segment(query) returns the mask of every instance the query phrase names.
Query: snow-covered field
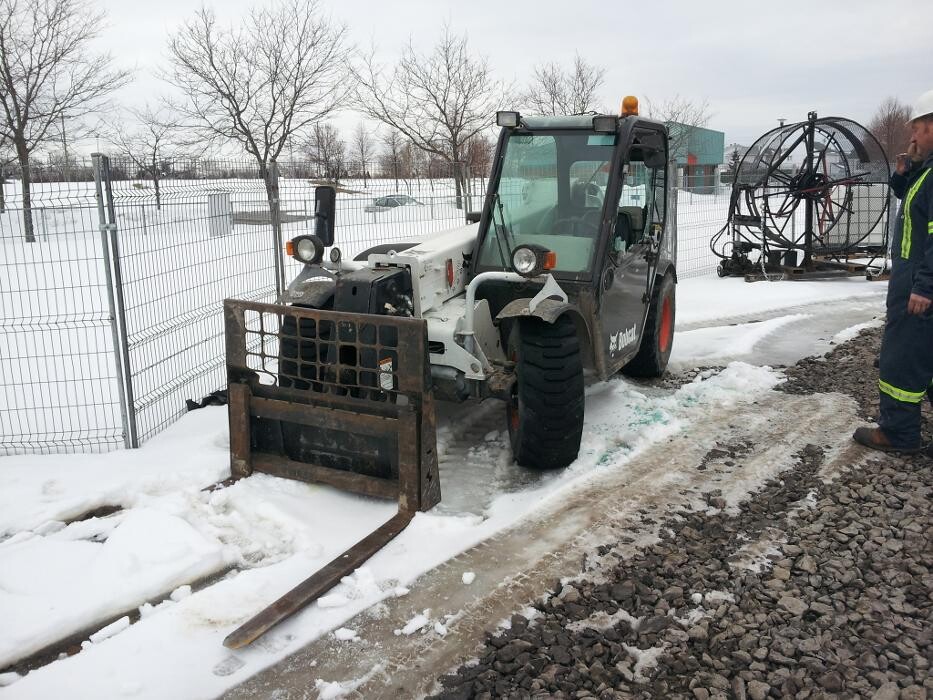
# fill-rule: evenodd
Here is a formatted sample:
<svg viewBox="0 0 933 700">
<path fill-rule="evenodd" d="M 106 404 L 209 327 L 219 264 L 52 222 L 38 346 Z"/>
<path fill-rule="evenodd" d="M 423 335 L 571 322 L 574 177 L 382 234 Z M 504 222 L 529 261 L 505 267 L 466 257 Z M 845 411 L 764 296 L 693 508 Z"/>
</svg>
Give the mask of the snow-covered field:
<svg viewBox="0 0 933 700">
<path fill-rule="evenodd" d="M 394 514 L 396 505 L 341 493 L 328 488 L 258 475 L 211 493 L 201 489 L 228 476 L 226 409 L 212 408 L 192 412 L 138 450 L 92 455 L 0 457 L 0 621 L 0 670 L 54 641 L 81 631 L 81 651 L 20 676 L 11 672 L 0 677 L 0 698 L 99 697 L 213 697 L 321 635 L 351 641 L 354 632 L 344 624 L 362 609 L 379 615 L 379 601 L 404 595 L 420 574 L 500 531 L 606 469 L 625 472 L 643 451 L 670 437 L 688 435 L 692 424 L 722 408 L 753 401 L 780 381 L 779 371 L 735 361 L 720 373 L 708 372 L 678 390 L 645 389 L 620 377 L 588 388 L 584 440 L 579 458 L 561 473 L 533 474 L 512 465 L 504 425 L 496 424 L 497 403 L 446 407 L 439 419 L 439 453 L 444 501 L 432 512 L 418 515 L 405 532 L 324 598 L 243 651 L 229 652 L 220 642 L 237 625 Z M 782 316 L 779 310 L 808 303 L 841 303 L 859 295 L 881 307 L 885 285 L 858 281 L 760 283 L 700 278 L 678 286 L 678 325 L 694 328 L 676 333 L 674 362 L 681 367 L 706 366 L 741 352 L 749 355 L 777 333 L 817 312 L 797 309 Z M 399 623 L 399 633 L 443 634 L 445 620 L 425 616 Z M 716 327 L 715 320 L 759 314 L 774 318 Z M 105 506 L 121 506 L 115 513 L 74 521 L 80 515 Z M 478 440 L 468 436 L 492 419 L 494 425 Z M 323 678 L 319 690 L 337 693 L 344 689 Z"/>
</svg>

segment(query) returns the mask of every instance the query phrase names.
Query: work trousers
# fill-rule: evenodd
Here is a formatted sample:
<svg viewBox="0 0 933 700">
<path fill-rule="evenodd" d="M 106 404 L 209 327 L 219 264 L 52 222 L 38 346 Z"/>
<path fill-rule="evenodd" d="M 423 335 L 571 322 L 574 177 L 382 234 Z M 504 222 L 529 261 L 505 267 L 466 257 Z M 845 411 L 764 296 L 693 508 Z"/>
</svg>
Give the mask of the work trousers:
<svg viewBox="0 0 933 700">
<path fill-rule="evenodd" d="M 887 320 L 884 332 L 880 357 L 880 412 L 879 425 L 893 446 L 904 448 L 914 448 L 921 445 L 921 406 L 925 396 L 933 404 L 933 309 L 933 305 L 923 316 L 907 314 L 907 305 L 913 282 L 913 261 L 898 259 L 894 261 L 887 297 Z"/>
</svg>

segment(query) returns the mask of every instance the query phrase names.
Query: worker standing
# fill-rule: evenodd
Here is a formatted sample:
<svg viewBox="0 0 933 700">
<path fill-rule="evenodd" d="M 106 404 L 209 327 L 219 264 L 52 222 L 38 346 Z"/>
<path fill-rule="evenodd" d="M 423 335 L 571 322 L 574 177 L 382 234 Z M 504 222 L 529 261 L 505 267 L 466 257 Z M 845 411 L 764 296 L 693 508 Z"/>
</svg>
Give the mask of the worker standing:
<svg viewBox="0 0 933 700">
<path fill-rule="evenodd" d="M 854 432 L 853 439 L 868 447 L 883 451 L 915 452 L 922 449 L 921 426 L 921 405 L 925 394 L 933 403 L 933 255 L 933 118 L 933 89 L 923 94 L 916 102 L 909 121 L 911 136 L 908 153 L 898 156 L 895 173 L 891 179 L 891 188 L 901 202 L 892 248 L 892 269 L 887 296 L 887 316 L 880 356 L 880 414 L 877 428 L 861 427 Z"/>
</svg>

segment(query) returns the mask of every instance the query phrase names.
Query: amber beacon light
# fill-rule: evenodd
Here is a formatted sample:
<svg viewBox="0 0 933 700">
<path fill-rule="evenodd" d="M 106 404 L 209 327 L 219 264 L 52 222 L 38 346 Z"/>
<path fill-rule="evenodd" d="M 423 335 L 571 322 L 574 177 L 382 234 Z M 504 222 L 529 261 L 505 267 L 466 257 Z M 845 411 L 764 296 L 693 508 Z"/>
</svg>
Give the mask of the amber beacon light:
<svg viewBox="0 0 933 700">
<path fill-rule="evenodd" d="M 620 116 L 638 116 L 638 98 L 629 94 L 622 99 L 620 110 Z"/>
</svg>

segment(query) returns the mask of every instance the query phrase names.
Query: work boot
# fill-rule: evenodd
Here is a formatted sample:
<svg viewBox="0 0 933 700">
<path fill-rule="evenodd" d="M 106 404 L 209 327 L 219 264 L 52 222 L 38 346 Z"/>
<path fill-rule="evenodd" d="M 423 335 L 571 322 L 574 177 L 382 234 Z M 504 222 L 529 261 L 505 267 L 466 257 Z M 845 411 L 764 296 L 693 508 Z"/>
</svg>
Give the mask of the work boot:
<svg viewBox="0 0 933 700">
<path fill-rule="evenodd" d="M 884 452 L 895 452 L 911 454 L 919 452 L 923 447 L 919 446 L 910 448 L 898 447 L 892 445 L 885 433 L 880 428 L 860 427 L 853 433 L 853 439 L 858 443 L 872 449 Z"/>
</svg>

